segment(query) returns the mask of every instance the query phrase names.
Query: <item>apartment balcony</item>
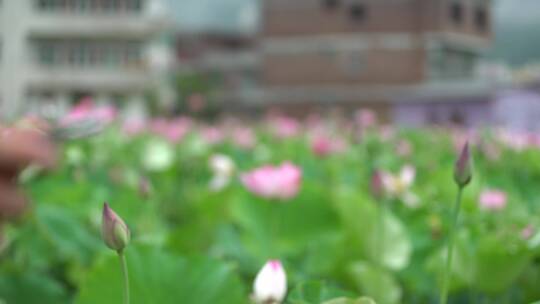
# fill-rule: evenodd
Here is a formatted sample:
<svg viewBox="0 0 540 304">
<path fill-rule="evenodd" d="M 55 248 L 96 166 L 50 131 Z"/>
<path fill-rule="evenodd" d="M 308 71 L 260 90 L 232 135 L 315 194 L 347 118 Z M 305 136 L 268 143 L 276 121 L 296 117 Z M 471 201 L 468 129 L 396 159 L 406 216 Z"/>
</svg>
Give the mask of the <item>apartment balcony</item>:
<svg viewBox="0 0 540 304">
<path fill-rule="evenodd" d="M 133 13 L 105 14 L 83 14 L 60 12 L 48 12 L 34 11 L 31 15 L 28 21 L 28 31 L 30 36 L 40 38 L 56 37 L 69 38 L 73 37 L 82 38 L 97 38 L 118 37 L 138 39 L 152 36 L 161 32 L 166 29 L 169 23 L 164 19 L 149 15 Z"/>
<path fill-rule="evenodd" d="M 148 88 L 151 83 L 152 76 L 146 69 L 138 68 L 109 68 L 103 67 L 99 68 L 85 67 L 57 67 L 35 66 L 28 71 L 28 84 L 31 89 L 46 91 L 94 91 L 117 92 L 141 92 Z"/>
</svg>

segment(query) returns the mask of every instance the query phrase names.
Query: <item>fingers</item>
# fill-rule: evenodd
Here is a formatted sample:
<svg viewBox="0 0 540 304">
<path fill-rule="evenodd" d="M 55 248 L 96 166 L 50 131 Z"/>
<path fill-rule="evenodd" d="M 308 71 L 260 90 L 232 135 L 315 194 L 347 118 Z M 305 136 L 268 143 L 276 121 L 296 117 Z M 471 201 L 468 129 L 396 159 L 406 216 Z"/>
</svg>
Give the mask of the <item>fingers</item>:
<svg viewBox="0 0 540 304">
<path fill-rule="evenodd" d="M 46 168 L 54 166 L 56 162 L 56 151 L 55 147 L 46 134 L 47 125 L 38 120 L 32 120 L 28 119 L 19 122 L 13 127 L 9 127 L 0 125 L 0 220 L 15 218 L 22 214 L 27 204 L 25 197 L 18 187 L 16 178 L 19 172 L 30 164 L 36 164 Z"/>
<path fill-rule="evenodd" d="M 32 163 L 35 163 L 45 167 L 52 167 L 56 162 L 55 152 L 55 147 L 45 134 L 34 129 L 22 128 L 0 128 L 0 174 L 7 175 L 12 175 Z"/>
<path fill-rule="evenodd" d="M 12 219 L 17 217 L 21 215 L 25 209 L 27 202 L 24 196 L 17 188 L 15 182 L 0 178 L 0 219 Z"/>
</svg>

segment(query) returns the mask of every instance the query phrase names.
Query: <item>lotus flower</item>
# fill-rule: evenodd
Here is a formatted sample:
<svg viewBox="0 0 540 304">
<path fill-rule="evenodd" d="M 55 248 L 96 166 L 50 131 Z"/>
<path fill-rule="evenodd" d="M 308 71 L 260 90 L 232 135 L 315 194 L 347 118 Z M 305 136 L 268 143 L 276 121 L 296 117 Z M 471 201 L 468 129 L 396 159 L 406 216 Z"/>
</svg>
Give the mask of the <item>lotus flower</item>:
<svg viewBox="0 0 540 304">
<path fill-rule="evenodd" d="M 405 140 L 400 140 L 397 144 L 395 150 L 396 150 L 396 154 L 403 157 L 407 157 L 411 155 L 412 151 L 412 146 L 409 141 Z"/>
<path fill-rule="evenodd" d="M 480 207 L 485 210 L 497 211 L 501 210 L 505 208 L 507 204 L 507 196 L 505 192 L 498 190 L 484 190 L 481 194 L 479 200 Z"/>
<path fill-rule="evenodd" d="M 358 125 L 362 128 L 367 128 L 373 126 L 378 123 L 377 122 L 377 116 L 375 112 L 369 109 L 359 109 L 355 114 L 355 120 Z"/>
<path fill-rule="evenodd" d="M 130 238 L 130 232 L 127 226 L 123 220 L 111 209 L 107 203 L 104 203 L 102 221 L 102 236 L 105 243 L 110 249 L 120 252 L 129 244 Z"/>
<path fill-rule="evenodd" d="M 235 169 L 235 165 L 231 158 L 225 155 L 221 154 L 216 154 L 211 157 L 209 161 L 209 165 L 214 175 L 210 182 L 210 189 L 214 191 L 219 191 L 226 187 L 230 182 L 230 181 Z"/>
<path fill-rule="evenodd" d="M 183 139 L 185 135 L 189 132 L 192 122 L 189 118 L 180 117 L 173 120 L 157 119 L 152 121 L 150 127 L 151 131 L 160 136 L 168 140 L 173 143 L 176 143 Z"/>
<path fill-rule="evenodd" d="M 62 118 L 61 123 L 63 125 L 68 125 L 79 122 L 87 120 L 94 120 L 102 124 L 108 124 L 112 122 L 116 118 L 117 110 L 112 106 L 107 105 L 103 106 L 96 106 L 93 101 L 91 97 L 84 98 L 75 106 Z"/>
<path fill-rule="evenodd" d="M 202 128 L 201 135 L 202 137 L 205 142 L 210 145 L 213 145 L 221 143 L 224 139 L 225 137 L 223 132 L 220 128 L 216 127 L 207 127 L 203 129 Z"/>
<path fill-rule="evenodd" d="M 147 142 L 143 148 L 142 159 L 142 163 L 145 169 L 156 172 L 168 170 L 173 164 L 175 159 L 174 149 L 168 142 L 157 139 L 151 141 Z"/>
<path fill-rule="evenodd" d="M 255 194 L 265 198 L 278 199 L 289 199 L 293 197 L 298 193 L 300 186 L 302 175 L 301 169 L 289 162 L 286 162 L 281 165 L 276 167 L 268 165 L 258 168 L 241 176 L 241 181 L 248 190 Z"/>
<path fill-rule="evenodd" d="M 271 128 L 276 136 L 279 138 L 288 138 L 296 136 L 300 131 L 300 123 L 296 119 L 284 116 L 280 116 L 272 118 L 271 123 Z"/>
<path fill-rule="evenodd" d="M 418 207 L 419 201 L 418 197 L 412 192 L 411 193 L 411 188 L 414 182 L 416 174 L 416 170 L 413 166 L 409 165 L 403 166 L 398 175 L 393 175 L 387 172 L 381 172 L 382 183 L 386 193 L 392 197 L 400 199 L 409 207 Z"/>
<path fill-rule="evenodd" d="M 124 122 L 122 126 L 122 130 L 126 135 L 131 136 L 135 136 L 145 131 L 146 127 L 146 123 L 144 120 L 140 119 L 129 119 Z"/>
<path fill-rule="evenodd" d="M 345 150 L 346 145 L 344 141 L 340 139 L 332 138 L 332 137 L 319 134 L 314 137 L 311 143 L 311 149 L 316 156 L 323 157 L 332 154 L 341 152 Z"/>
<path fill-rule="evenodd" d="M 534 226 L 530 224 L 529 224 L 521 230 L 521 237 L 526 240 L 530 239 L 534 234 L 535 232 Z"/>
<path fill-rule="evenodd" d="M 234 130 L 232 134 L 232 140 L 235 145 L 241 148 L 246 149 L 252 149 L 256 144 L 257 139 L 254 133 L 250 128 L 246 127 L 239 127 Z"/>
<path fill-rule="evenodd" d="M 273 304 L 282 303 L 287 293 L 287 283 L 285 270 L 279 260 L 269 260 L 259 272 L 256 277 L 253 288 L 254 288 L 253 300 L 259 304 Z"/>
</svg>

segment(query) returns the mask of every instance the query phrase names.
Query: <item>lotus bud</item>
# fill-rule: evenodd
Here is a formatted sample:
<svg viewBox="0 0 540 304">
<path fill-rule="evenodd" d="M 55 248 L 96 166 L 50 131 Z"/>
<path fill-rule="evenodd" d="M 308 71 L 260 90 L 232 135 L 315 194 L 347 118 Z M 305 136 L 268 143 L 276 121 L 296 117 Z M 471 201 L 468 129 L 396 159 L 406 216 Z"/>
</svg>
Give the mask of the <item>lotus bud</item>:
<svg viewBox="0 0 540 304">
<path fill-rule="evenodd" d="M 140 196 L 144 199 L 148 199 L 152 191 L 152 187 L 150 182 L 147 178 L 143 177 L 139 179 L 138 190 Z"/>
<path fill-rule="evenodd" d="M 286 274 L 280 260 L 269 260 L 264 266 L 257 275 L 254 284 L 254 293 L 253 298 L 255 302 L 259 304 L 276 303 L 282 303 L 287 293 L 287 287 Z"/>
<path fill-rule="evenodd" d="M 472 177 L 472 159 L 468 141 L 464 146 L 458 159 L 455 164 L 454 175 L 454 179 L 456 183 L 457 183 L 459 187 L 465 187 L 471 181 Z"/>
<path fill-rule="evenodd" d="M 104 203 L 103 211 L 102 228 L 102 236 L 105 243 L 108 247 L 120 253 L 129 243 L 130 239 L 130 232 L 127 226 L 123 220 L 111 209 L 107 203 Z"/>
<path fill-rule="evenodd" d="M 374 198 L 378 200 L 382 199 L 382 198 L 384 194 L 384 187 L 382 178 L 382 174 L 379 170 L 375 170 L 371 177 L 370 190 L 371 193 Z"/>
</svg>

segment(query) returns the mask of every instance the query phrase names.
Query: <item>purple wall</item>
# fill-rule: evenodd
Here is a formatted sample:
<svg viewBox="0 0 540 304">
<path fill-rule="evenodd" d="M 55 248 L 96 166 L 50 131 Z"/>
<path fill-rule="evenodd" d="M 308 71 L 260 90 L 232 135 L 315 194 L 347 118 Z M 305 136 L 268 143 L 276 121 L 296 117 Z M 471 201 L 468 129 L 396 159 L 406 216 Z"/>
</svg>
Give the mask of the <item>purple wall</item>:
<svg viewBox="0 0 540 304">
<path fill-rule="evenodd" d="M 397 102 L 392 105 L 392 113 L 393 121 L 398 124 L 415 127 L 431 124 L 438 124 L 447 125 L 453 123 L 469 127 L 479 127 L 487 125 L 495 125 L 518 131 L 540 131 L 540 89 L 519 89 L 500 90 L 492 97 L 478 98 L 466 100 L 465 98 L 458 100 L 406 101 Z"/>
<path fill-rule="evenodd" d="M 514 130 L 540 131 L 540 92 L 532 90 L 522 89 L 514 89 L 500 92 L 496 97 L 495 110 L 495 123 L 504 127 Z"/>
<path fill-rule="evenodd" d="M 454 124 L 458 124 L 470 127 L 479 127 L 489 124 L 493 119 L 493 104 L 488 100 L 471 100 L 467 101 L 442 101 L 420 102 L 403 102 L 395 103 L 392 108 L 393 121 L 398 124 L 415 127 L 430 124 L 439 124 L 443 125 Z"/>
</svg>

